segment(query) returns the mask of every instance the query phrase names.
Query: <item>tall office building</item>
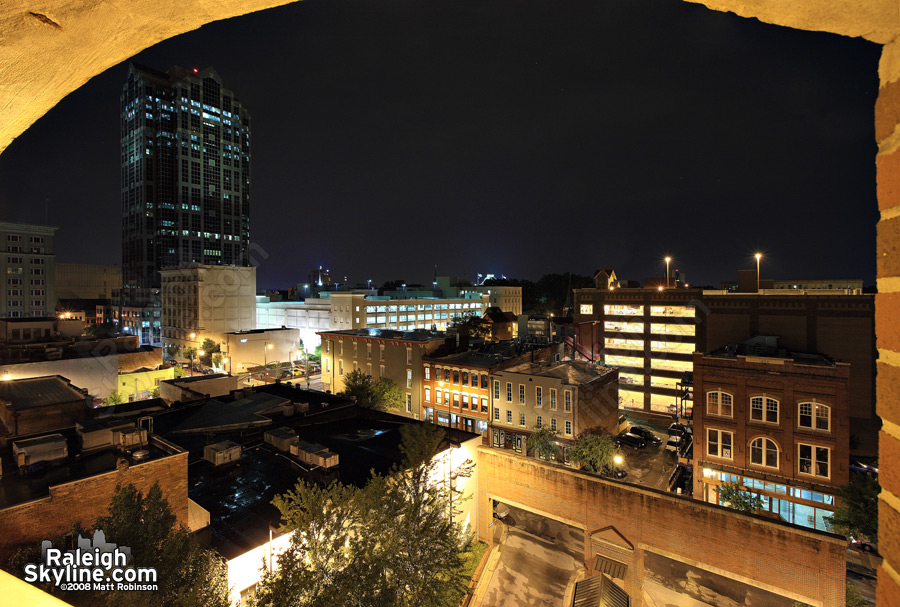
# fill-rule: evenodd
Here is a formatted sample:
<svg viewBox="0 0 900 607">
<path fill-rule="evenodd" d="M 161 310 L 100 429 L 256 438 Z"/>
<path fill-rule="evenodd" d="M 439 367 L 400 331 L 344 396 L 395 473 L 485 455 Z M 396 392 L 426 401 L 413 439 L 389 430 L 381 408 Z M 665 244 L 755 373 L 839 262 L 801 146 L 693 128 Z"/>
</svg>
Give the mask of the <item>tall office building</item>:
<svg viewBox="0 0 900 607">
<path fill-rule="evenodd" d="M 250 206 L 250 116 L 230 91 L 224 88 L 220 77 L 212 67 L 201 70 L 173 67 L 165 73 L 131 63 L 121 98 L 121 178 L 123 287 L 128 288 L 159 288 L 161 268 L 190 264 L 249 266 Z"/>
<path fill-rule="evenodd" d="M 31 317 L 43 317 L 54 314 L 56 305 L 54 237 L 57 227 L 49 226 L 0 222 L 0 249 L 7 254 L 0 256 L 0 273 L 6 277 L 6 289 L 0 289 L 0 317 L 14 318 Z"/>
</svg>

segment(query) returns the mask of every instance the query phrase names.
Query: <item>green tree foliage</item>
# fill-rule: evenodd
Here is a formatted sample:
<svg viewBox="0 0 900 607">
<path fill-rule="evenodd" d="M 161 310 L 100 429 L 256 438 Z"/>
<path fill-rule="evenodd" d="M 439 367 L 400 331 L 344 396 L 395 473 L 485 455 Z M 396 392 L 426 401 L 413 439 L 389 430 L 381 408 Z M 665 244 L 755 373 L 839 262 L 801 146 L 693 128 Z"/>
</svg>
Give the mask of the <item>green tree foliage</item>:
<svg viewBox="0 0 900 607">
<path fill-rule="evenodd" d="M 526 443 L 528 451 L 533 451 L 536 457 L 543 459 L 550 460 L 555 459 L 561 452 L 560 446 L 555 442 L 558 432 L 546 426 L 535 426 L 535 431 L 530 434 L 527 439 Z"/>
<path fill-rule="evenodd" d="M 220 352 L 214 352 L 211 357 L 212 366 L 217 368 L 221 368 L 224 358 L 223 354 Z"/>
<path fill-rule="evenodd" d="M 135 566 L 156 568 L 159 590 L 155 592 L 114 592 L 103 594 L 107 604 L 124 607 L 165 605 L 226 607 L 230 599 L 227 583 L 227 571 L 223 561 L 216 555 L 200 547 L 187 529 L 176 525 L 177 520 L 158 484 L 154 484 L 145 496 L 132 485 L 117 487 L 106 516 L 96 519 L 95 528 L 103 530 L 108 541 L 131 548 Z"/>
<path fill-rule="evenodd" d="M 569 457 L 585 469 L 598 474 L 607 474 L 613 471 L 615 467 L 614 458 L 617 452 L 615 442 L 610 436 L 590 433 L 584 433 L 576 439 L 574 446 L 569 451 Z"/>
<path fill-rule="evenodd" d="M 852 474 L 848 484 L 837 489 L 836 493 L 840 500 L 832 517 L 826 517 L 826 522 L 832 526 L 836 532 L 862 540 L 867 540 L 877 544 L 878 538 L 878 521 L 877 510 L 880 487 L 876 477 L 866 474 Z"/>
<path fill-rule="evenodd" d="M 344 397 L 355 398 L 357 403 L 365 407 L 386 412 L 391 409 L 400 409 L 403 405 L 403 393 L 394 381 L 388 378 L 382 378 L 376 379 L 361 370 L 354 370 L 344 375 Z"/>
<path fill-rule="evenodd" d="M 171 359 L 175 360 L 178 354 L 178 349 L 177 345 L 171 343 L 166 345 L 164 349 L 167 359 Z"/>
<path fill-rule="evenodd" d="M 84 325 L 83 334 L 96 339 L 108 339 L 114 337 L 119 333 L 118 328 L 114 323 L 109 322 L 105 323 L 97 323 Z"/>
<path fill-rule="evenodd" d="M 215 353 L 219 353 L 221 349 L 220 345 L 209 338 L 205 338 L 200 346 L 199 350 L 203 351 L 203 355 L 198 356 L 200 361 L 204 366 L 211 366 L 212 362 L 212 357 Z"/>
<path fill-rule="evenodd" d="M 127 399 L 123 396 L 116 390 L 112 390 L 109 395 L 103 402 L 103 406 L 109 406 L 121 404 L 125 403 Z"/>
<path fill-rule="evenodd" d="M 456 329 L 462 335 L 466 335 L 473 338 L 488 338 L 491 333 L 491 325 L 479 315 L 473 313 L 455 317 L 450 323 L 450 327 Z"/>
<path fill-rule="evenodd" d="M 422 425 L 412 425 L 402 428 L 405 468 L 395 467 L 387 477 L 374 475 L 363 489 L 333 484 L 324 489 L 300 480 L 293 490 L 273 500 L 281 513 L 284 531 L 296 531 L 287 550 L 279 557 L 274 571 L 266 573 L 258 589 L 254 604 L 261 607 L 313 607 L 339 605 L 351 607 L 457 607 L 465 590 L 468 579 L 463 554 L 467 544 L 466 534 L 452 518 L 463 498 L 454 487 L 456 479 L 471 475 L 472 465 L 469 461 L 450 471 L 447 461 L 432 457 L 442 447 L 443 431 Z"/>
<path fill-rule="evenodd" d="M 762 506 L 762 498 L 758 495 L 754 494 L 747 490 L 737 483 L 733 482 L 726 482 L 719 486 L 718 492 L 720 503 L 734 509 L 746 512 L 757 512 Z"/>
<path fill-rule="evenodd" d="M 551 274 L 545 275 L 536 282 L 527 280 L 507 279 L 492 279 L 485 282 L 484 286 L 522 286 L 523 302 L 523 312 L 527 313 L 546 314 L 550 313 L 561 314 L 570 289 L 587 288 L 592 288 L 594 284 L 592 276 L 565 273 L 563 274 Z"/>
<path fill-rule="evenodd" d="M 858 589 L 854 585 L 847 581 L 846 586 L 845 601 L 846 607 L 870 607 L 871 605 L 860 593 Z"/>
</svg>

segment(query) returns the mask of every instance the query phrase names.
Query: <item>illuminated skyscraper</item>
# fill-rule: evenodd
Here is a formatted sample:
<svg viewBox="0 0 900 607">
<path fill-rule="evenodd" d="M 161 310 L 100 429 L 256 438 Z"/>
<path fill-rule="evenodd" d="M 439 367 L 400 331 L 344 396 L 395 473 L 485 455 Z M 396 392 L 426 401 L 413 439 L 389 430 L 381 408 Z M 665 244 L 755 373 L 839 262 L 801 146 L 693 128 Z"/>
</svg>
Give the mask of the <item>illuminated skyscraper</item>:
<svg viewBox="0 0 900 607">
<path fill-rule="evenodd" d="M 165 73 L 131 63 L 121 98 L 121 181 L 123 286 L 127 288 L 160 287 L 160 269 L 186 263 L 249 266 L 250 211 L 250 115 L 224 86 L 220 77 L 212 67 L 201 70 L 173 67 Z"/>
</svg>

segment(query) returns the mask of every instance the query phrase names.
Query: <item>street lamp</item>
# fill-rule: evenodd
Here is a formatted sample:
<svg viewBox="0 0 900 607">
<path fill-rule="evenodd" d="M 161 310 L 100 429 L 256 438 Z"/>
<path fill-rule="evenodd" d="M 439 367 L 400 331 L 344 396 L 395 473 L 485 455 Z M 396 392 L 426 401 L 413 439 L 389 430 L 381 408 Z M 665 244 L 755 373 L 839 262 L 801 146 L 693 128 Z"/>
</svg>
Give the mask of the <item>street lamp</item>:
<svg viewBox="0 0 900 607">
<path fill-rule="evenodd" d="M 756 253 L 755 255 L 757 266 L 757 292 L 759 292 L 760 288 L 760 262 L 762 255 L 761 253 Z"/>
<path fill-rule="evenodd" d="M 666 270 L 666 285 L 667 289 L 670 285 L 669 283 L 670 269 L 670 263 L 672 258 L 668 256 L 666 258 L 665 256 Z"/>
<path fill-rule="evenodd" d="M 273 345 L 269 342 L 265 342 L 264 355 L 264 369 L 265 373 L 264 378 L 264 383 L 267 383 L 268 372 L 267 365 L 267 351 L 273 349 Z"/>
</svg>

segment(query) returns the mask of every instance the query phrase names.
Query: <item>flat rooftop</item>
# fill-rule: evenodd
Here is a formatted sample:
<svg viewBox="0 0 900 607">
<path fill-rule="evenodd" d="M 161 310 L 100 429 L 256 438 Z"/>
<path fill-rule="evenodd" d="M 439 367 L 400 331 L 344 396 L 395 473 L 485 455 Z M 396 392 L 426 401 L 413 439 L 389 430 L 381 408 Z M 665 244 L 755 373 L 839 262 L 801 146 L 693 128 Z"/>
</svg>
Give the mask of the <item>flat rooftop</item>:
<svg viewBox="0 0 900 607">
<path fill-rule="evenodd" d="M 132 456 L 123 454 L 111 449 L 81 454 L 78 435 L 73 428 L 45 434 L 61 434 L 67 440 L 68 456 L 65 460 L 49 463 L 39 463 L 30 467 L 29 473 L 23 475 L 18 470 L 18 465 L 12 451 L 13 442 L 19 442 L 11 439 L 5 448 L 0 449 L 0 464 L 4 473 L 0 479 L 0 508 L 5 508 L 49 496 L 51 487 L 95 476 L 116 470 L 118 459 L 124 457 L 133 466 L 167 457 L 173 453 L 154 444 L 146 445 L 139 448 L 147 452 L 147 456 L 138 461 Z"/>
<path fill-rule="evenodd" d="M 367 337 L 404 341 L 423 342 L 437 340 L 443 340 L 446 336 L 444 332 L 431 331 L 423 329 L 419 329 L 411 331 L 402 331 L 391 329 L 370 328 L 368 329 L 359 328 L 355 329 L 336 331 L 324 331 L 317 333 L 320 335 L 328 334 L 329 335 Z"/>
<path fill-rule="evenodd" d="M 21 410 L 32 409 L 77 401 L 85 402 L 86 395 L 79 390 L 73 388 L 68 381 L 57 375 L 23 379 L 12 380 L 0 382 L 0 400 L 9 403 L 14 410 Z"/>
<path fill-rule="evenodd" d="M 555 363 L 525 363 L 505 369 L 501 372 L 517 373 L 538 376 L 559 378 L 564 384 L 575 385 L 583 385 L 616 372 L 616 368 L 602 366 L 584 361 L 564 361 Z"/>
<path fill-rule="evenodd" d="M 706 358 L 736 359 L 740 356 L 747 357 L 766 358 L 792 360 L 798 364 L 820 366 L 835 366 L 835 361 L 826 355 L 815 353 L 794 352 L 778 346 L 777 342 L 778 338 L 774 336 L 759 336 L 737 344 L 732 344 L 703 355 Z"/>
<path fill-rule="evenodd" d="M 506 340 L 501 342 L 487 342 L 478 348 L 450 354 L 442 355 L 438 353 L 423 357 L 423 359 L 444 364 L 453 364 L 475 366 L 486 368 L 491 367 L 501 362 L 539 350 L 546 348 L 549 344 L 523 343 L 517 340 Z"/>
<path fill-rule="evenodd" d="M 277 528 L 280 524 L 280 512 L 270 503 L 274 497 L 291 489 L 300 479 L 321 485 L 336 481 L 349 485 L 363 486 L 370 477 L 371 472 L 386 474 L 403 460 L 400 429 L 403 425 L 425 423 L 389 414 L 362 409 L 354 405 L 312 416 L 274 416 L 271 425 L 244 433 L 221 433 L 211 437 L 170 436 L 169 440 L 189 450 L 189 498 L 210 512 L 210 526 L 197 535 L 202 541 L 226 558 L 230 559 L 262 544 L 269 539 L 269 527 Z M 282 426 L 294 429 L 301 440 L 322 445 L 339 456 L 339 466 L 329 470 L 310 467 L 264 441 L 265 432 Z M 202 458 L 204 446 L 230 439 L 243 447 L 240 461 L 216 467 Z M 455 439 L 464 441 L 479 435 L 457 431 Z"/>
</svg>

